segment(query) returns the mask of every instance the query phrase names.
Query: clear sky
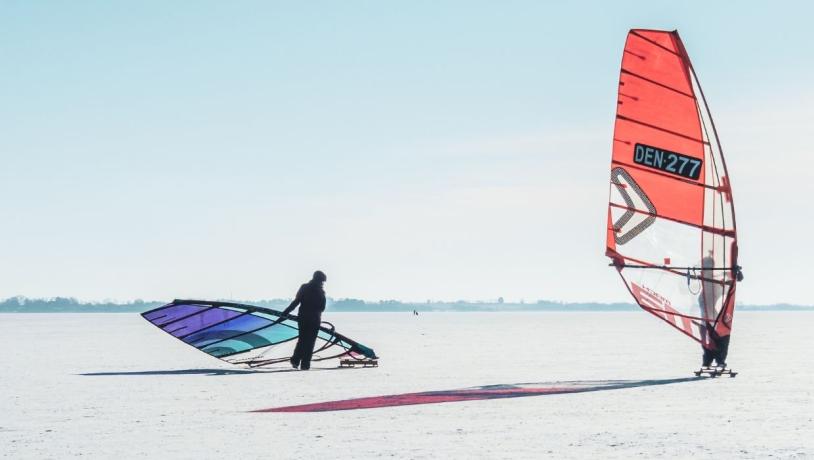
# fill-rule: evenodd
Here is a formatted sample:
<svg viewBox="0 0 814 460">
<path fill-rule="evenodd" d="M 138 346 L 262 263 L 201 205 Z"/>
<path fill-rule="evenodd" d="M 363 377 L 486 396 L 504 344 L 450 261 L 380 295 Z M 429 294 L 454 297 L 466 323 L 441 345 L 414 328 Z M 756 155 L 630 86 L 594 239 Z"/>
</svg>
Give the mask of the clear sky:
<svg viewBox="0 0 814 460">
<path fill-rule="evenodd" d="M 678 28 L 692 58 L 716 120 L 732 176 L 745 278 L 739 298 L 748 303 L 814 303 L 807 286 L 812 272 L 812 150 L 814 126 L 814 39 L 809 26 L 814 13 L 808 2 L 481 2 L 469 1 L 195 2 L 7 1 L 0 5 L 0 296 L 74 296 L 84 299 L 258 298 L 287 297 L 318 268 L 328 272 L 328 295 L 372 299 L 556 299 L 570 301 L 629 301 L 628 294 L 604 256 L 607 184 L 620 55 L 628 28 Z"/>
</svg>

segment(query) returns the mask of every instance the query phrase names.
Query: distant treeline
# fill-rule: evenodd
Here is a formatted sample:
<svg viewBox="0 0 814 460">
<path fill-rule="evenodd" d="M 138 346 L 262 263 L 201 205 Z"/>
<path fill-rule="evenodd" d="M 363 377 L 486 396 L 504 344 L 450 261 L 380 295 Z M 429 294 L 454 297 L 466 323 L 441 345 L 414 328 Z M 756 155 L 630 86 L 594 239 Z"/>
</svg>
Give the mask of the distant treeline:
<svg viewBox="0 0 814 460">
<path fill-rule="evenodd" d="M 343 312 L 375 312 L 388 311 L 392 312 L 405 311 L 410 312 L 414 310 L 421 312 L 441 311 L 452 312 L 472 312 L 547 311 L 631 311 L 636 309 L 636 305 L 625 303 L 570 303 L 542 300 L 532 303 L 521 303 L 478 301 L 431 301 L 414 303 L 391 300 L 372 302 L 356 299 L 339 299 L 331 302 L 328 308 L 334 311 Z"/>
<path fill-rule="evenodd" d="M 515 303 L 499 301 L 452 301 L 405 302 L 394 300 L 388 300 L 372 302 L 359 299 L 328 299 L 327 311 L 340 312 L 449 312 L 512 312 L 535 311 L 566 312 L 581 312 L 585 311 L 602 312 L 635 311 L 639 307 L 629 303 L 595 303 L 563 302 L 542 300 L 532 303 Z M 13 297 L 0 302 L 0 313 L 68 313 L 81 312 L 85 313 L 102 312 L 140 313 L 161 306 L 167 302 L 137 300 L 130 302 L 83 302 L 73 298 L 32 299 L 24 297 Z M 738 311 L 814 311 L 814 306 L 783 304 L 774 305 L 738 305 Z M 278 310 L 282 310 L 290 303 L 291 299 L 269 299 L 256 301 L 234 301 Z"/>
<path fill-rule="evenodd" d="M 0 312 L 25 313 L 36 313 L 85 312 L 89 313 L 96 312 L 143 312 L 159 306 L 163 303 L 139 300 L 124 303 L 112 302 L 82 302 L 76 299 L 59 297 L 46 299 L 35 299 L 23 297 L 13 297 L 0 302 Z"/>
</svg>

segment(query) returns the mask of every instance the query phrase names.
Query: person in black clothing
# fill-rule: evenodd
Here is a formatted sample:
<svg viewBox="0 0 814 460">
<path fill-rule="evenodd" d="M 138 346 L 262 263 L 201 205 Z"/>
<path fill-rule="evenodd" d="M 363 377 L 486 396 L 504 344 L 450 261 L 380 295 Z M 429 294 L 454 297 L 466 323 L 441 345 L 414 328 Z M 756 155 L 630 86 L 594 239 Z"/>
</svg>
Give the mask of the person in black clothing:
<svg viewBox="0 0 814 460">
<path fill-rule="evenodd" d="M 723 294 L 723 283 L 720 279 L 721 270 L 715 270 L 715 260 L 713 256 L 711 249 L 701 261 L 701 285 L 702 289 L 698 299 L 701 310 L 701 316 L 706 319 L 704 326 L 700 332 L 714 345 L 714 350 L 703 346 L 702 367 L 711 367 L 713 359 L 718 367 L 726 367 L 726 361 L 730 339 L 729 335 L 721 337 L 715 332 L 714 323 L 716 315 L 716 307 Z M 734 264 L 734 281 L 739 282 L 743 281 L 743 274 L 740 266 Z"/>
<path fill-rule="evenodd" d="M 718 271 L 715 270 L 715 260 L 713 256 L 713 251 L 709 250 L 706 256 L 701 259 L 701 291 L 698 297 L 698 301 L 701 311 L 701 317 L 706 320 L 701 332 L 703 337 L 707 339 L 715 348 L 711 350 L 702 344 L 703 355 L 702 360 L 702 366 L 707 367 L 711 366 L 714 359 L 718 366 L 725 367 L 726 349 L 721 345 L 728 345 L 728 336 L 727 338 L 727 344 L 723 344 L 720 337 L 715 333 L 714 326 L 714 322 L 716 315 L 716 306 L 723 294 L 723 286 L 719 284 L 717 279 Z"/>
<path fill-rule="evenodd" d="M 299 305 L 298 322 L 299 334 L 294 353 L 290 360 L 292 366 L 304 370 L 309 370 L 314 346 L 321 322 L 321 315 L 326 305 L 326 298 L 323 286 L 328 277 L 321 271 L 316 271 L 310 281 L 300 287 L 294 299 L 288 307 L 284 310 L 283 314 L 287 315 Z"/>
</svg>

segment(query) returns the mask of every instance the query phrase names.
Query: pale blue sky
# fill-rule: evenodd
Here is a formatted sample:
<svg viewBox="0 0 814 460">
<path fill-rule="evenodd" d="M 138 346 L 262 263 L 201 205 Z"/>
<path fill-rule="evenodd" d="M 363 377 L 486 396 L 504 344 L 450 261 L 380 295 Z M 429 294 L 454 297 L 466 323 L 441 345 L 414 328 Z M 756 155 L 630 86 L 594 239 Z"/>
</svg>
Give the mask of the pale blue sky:
<svg viewBox="0 0 814 460">
<path fill-rule="evenodd" d="M 814 12 L 805 2 L 388 2 L 5 2 L 0 3 L 0 216 L 0 296 L 76 296 L 84 299 L 257 298 L 290 296 L 316 267 L 327 271 L 329 296 L 375 299 L 539 299 L 627 301 L 629 296 L 603 255 L 608 171 L 619 64 L 625 36 L 630 27 L 679 29 L 694 63 L 717 123 L 732 176 L 746 278 L 739 297 L 749 303 L 812 302 L 807 287 L 810 270 L 811 195 L 814 46 L 809 22 Z"/>
</svg>

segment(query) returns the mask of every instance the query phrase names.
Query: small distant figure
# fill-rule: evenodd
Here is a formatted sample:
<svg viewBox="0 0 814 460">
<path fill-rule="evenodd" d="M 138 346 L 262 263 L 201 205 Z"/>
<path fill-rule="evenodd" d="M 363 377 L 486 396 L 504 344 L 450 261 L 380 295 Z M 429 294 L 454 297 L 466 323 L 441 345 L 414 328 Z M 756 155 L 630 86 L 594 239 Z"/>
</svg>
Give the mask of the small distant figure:
<svg viewBox="0 0 814 460">
<path fill-rule="evenodd" d="M 284 316 L 290 314 L 299 304 L 298 321 L 299 333 L 294 353 L 290 360 L 292 367 L 304 370 L 309 369 L 315 343 L 321 322 L 321 315 L 326 305 L 326 297 L 323 284 L 328 280 L 324 272 L 317 270 L 313 275 L 312 279 L 300 287 L 293 301 L 283 312 Z"/>
<path fill-rule="evenodd" d="M 413 310 L 413 314 L 414 316 L 418 316 L 419 314 L 417 310 Z"/>
</svg>

